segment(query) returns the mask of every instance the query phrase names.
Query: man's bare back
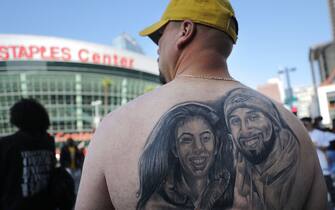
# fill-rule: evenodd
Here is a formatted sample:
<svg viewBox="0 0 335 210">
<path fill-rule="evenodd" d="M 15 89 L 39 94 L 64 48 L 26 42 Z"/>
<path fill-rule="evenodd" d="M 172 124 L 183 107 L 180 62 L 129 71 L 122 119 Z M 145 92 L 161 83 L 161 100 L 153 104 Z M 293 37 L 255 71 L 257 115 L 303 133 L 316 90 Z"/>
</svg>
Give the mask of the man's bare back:
<svg viewBox="0 0 335 210">
<path fill-rule="evenodd" d="M 99 209 L 99 205 L 113 205 L 117 209 L 135 209 L 141 195 L 146 192 L 141 192 L 140 180 L 146 180 L 143 186 L 152 179 L 159 179 L 157 174 L 147 170 L 140 161 L 149 144 L 153 144 L 157 141 L 167 140 L 162 136 L 157 135 L 157 131 L 172 132 L 169 127 L 164 127 L 158 120 L 164 120 L 172 109 L 194 104 L 200 107 L 209 107 L 208 115 L 214 114 L 218 117 L 215 128 L 211 128 L 213 134 L 221 136 L 215 140 L 232 143 L 230 150 L 231 158 L 221 158 L 222 165 L 234 158 L 235 165 L 229 172 L 231 177 L 225 180 L 227 189 L 223 188 L 221 194 L 232 193 L 227 203 L 234 203 L 230 208 L 241 209 L 251 209 L 252 201 L 256 202 L 254 209 L 324 209 L 325 200 L 323 178 L 320 173 L 314 149 L 303 127 L 292 114 L 280 107 L 274 107 L 266 113 L 276 113 L 278 119 L 286 123 L 278 127 L 281 131 L 272 130 L 275 134 L 269 134 L 274 141 L 281 141 L 272 148 L 267 150 L 271 153 L 276 152 L 275 160 L 269 160 L 269 155 L 262 161 L 274 161 L 269 173 L 265 172 L 265 177 L 270 177 L 271 181 L 263 181 L 258 177 L 250 175 L 250 170 L 256 171 L 257 165 L 267 166 L 261 162 L 255 165 L 245 157 L 239 151 L 232 129 L 226 122 L 228 116 L 224 114 L 224 106 L 234 106 L 224 101 L 232 94 L 237 91 L 235 100 L 235 106 L 239 106 L 239 100 L 247 100 L 240 106 L 253 112 L 264 113 L 251 104 L 247 107 L 249 99 L 240 93 L 246 92 L 251 97 L 259 97 L 257 93 L 234 81 L 213 81 L 180 77 L 155 91 L 139 98 L 107 116 L 98 129 L 91 143 L 84 169 L 77 205 L 76 209 Z M 196 208 L 183 206 L 177 199 L 166 199 L 157 191 L 163 191 L 166 187 L 159 183 L 143 205 L 151 205 L 149 209 L 194 209 Z M 184 177 L 183 172 L 189 176 L 192 176 L 192 168 L 188 174 L 186 170 L 176 169 L 176 165 L 181 165 L 181 157 L 174 157 L 171 151 L 172 158 L 180 162 L 167 166 L 167 175 L 161 178 L 168 180 L 176 171 Z M 203 163 L 201 157 L 193 162 L 184 161 L 185 165 L 200 171 L 208 164 L 209 168 L 216 164 L 214 159 L 211 163 Z M 236 117 L 230 120 L 232 124 L 236 123 L 240 118 Z M 262 188 L 265 192 L 260 198 L 258 188 Z M 201 199 L 211 199 L 214 195 L 207 195 Z M 159 157 L 149 157 L 149 161 L 153 161 Z M 184 192 L 184 196 L 192 200 L 190 195 Z M 233 185 L 235 189 L 227 190 L 229 185 Z M 156 151 L 158 155 L 168 152 Z M 276 124 L 275 119 L 270 119 L 271 123 Z M 139 173 L 142 169 L 142 176 L 148 177 L 139 177 Z M 250 116 L 250 118 L 256 118 L 261 116 Z M 218 147 L 216 141 L 213 147 Z M 256 205 L 263 205 L 268 207 L 260 207 Z M 231 175 L 236 174 L 235 180 Z M 209 172 L 204 172 L 207 177 Z M 223 146 L 219 148 L 213 150 L 220 150 Z M 267 117 L 265 112 L 263 118 Z M 193 176 L 197 177 L 195 171 Z M 205 182 L 210 184 L 211 180 Z M 218 156 L 219 151 L 215 151 Z M 226 209 L 218 207 L 217 209 Z"/>
<path fill-rule="evenodd" d="M 326 210 L 326 188 L 314 148 L 304 127 L 294 115 L 281 106 L 230 77 L 226 62 L 237 37 L 237 23 L 233 25 L 234 18 L 232 9 L 226 0 L 209 0 L 203 5 L 202 1 L 188 0 L 178 1 L 172 0 L 161 22 L 146 30 L 144 34 L 150 36 L 159 46 L 159 62 L 160 72 L 168 83 L 152 92 L 138 98 L 108 115 L 99 126 L 90 145 L 83 172 L 76 206 L 77 210 L 105 209 L 136 210 L 216 210 L 221 209 L 248 210 L 289 210 L 293 209 Z M 186 10 L 185 15 L 192 4 L 192 10 L 186 20 L 172 19 L 179 11 Z M 223 23 L 206 23 L 206 18 L 214 16 L 225 17 Z M 196 9 L 200 14 L 214 8 L 212 16 L 206 15 L 193 15 Z M 228 23 L 227 27 L 220 26 Z"/>
</svg>

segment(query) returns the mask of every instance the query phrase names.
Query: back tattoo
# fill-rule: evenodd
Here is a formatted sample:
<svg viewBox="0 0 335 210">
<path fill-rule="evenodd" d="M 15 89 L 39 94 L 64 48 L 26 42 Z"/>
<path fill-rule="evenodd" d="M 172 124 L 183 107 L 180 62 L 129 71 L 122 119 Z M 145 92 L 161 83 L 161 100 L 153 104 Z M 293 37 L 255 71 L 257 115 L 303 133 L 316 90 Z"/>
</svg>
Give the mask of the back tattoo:
<svg viewBox="0 0 335 210">
<path fill-rule="evenodd" d="M 139 174 L 140 188 L 138 194 L 137 210 L 196 210 L 219 210 L 231 208 L 238 197 L 246 202 L 245 209 L 270 210 L 289 208 L 288 200 L 293 185 L 298 164 L 299 143 L 293 132 L 283 120 L 275 105 L 268 99 L 255 91 L 245 88 L 238 88 L 231 91 L 216 101 L 207 103 L 190 101 L 179 104 L 173 107 L 162 116 L 151 133 L 145 145 L 139 161 Z"/>
</svg>

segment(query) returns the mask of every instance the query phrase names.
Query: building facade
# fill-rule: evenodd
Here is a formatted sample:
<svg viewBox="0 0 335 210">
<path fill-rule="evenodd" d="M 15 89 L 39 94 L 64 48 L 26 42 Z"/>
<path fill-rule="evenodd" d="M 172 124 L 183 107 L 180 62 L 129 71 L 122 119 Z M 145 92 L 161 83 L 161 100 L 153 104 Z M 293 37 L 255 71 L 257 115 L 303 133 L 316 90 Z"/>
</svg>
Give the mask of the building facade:
<svg viewBox="0 0 335 210">
<path fill-rule="evenodd" d="M 159 86 L 158 68 L 155 60 L 138 53 L 107 46 L 60 38 L 38 36 L 16 35 L 0 35 L 0 137 L 14 132 L 15 128 L 9 123 L 9 108 L 17 101 L 22 98 L 35 98 L 45 106 L 49 113 L 51 121 L 49 132 L 55 135 L 58 142 L 70 137 L 80 140 L 89 140 L 96 124 L 104 115 L 131 100 Z"/>
<path fill-rule="evenodd" d="M 333 40 L 335 37 L 335 0 L 328 0 L 329 9 L 330 13 L 332 28 L 333 36 Z"/>
<path fill-rule="evenodd" d="M 256 88 L 256 90 L 260 92 L 266 96 L 274 100 L 279 103 L 283 103 L 284 99 L 284 89 L 282 81 L 278 78 L 271 78 L 265 84 L 259 85 Z"/>
<path fill-rule="evenodd" d="M 331 127 L 333 119 L 335 119 L 335 84 L 331 84 L 333 85 L 320 86 L 318 89 L 318 95 L 320 106 L 320 114 L 323 118 L 323 123 Z"/>
<path fill-rule="evenodd" d="M 318 104 L 316 102 L 315 97 L 314 90 L 313 86 L 306 86 L 302 87 L 297 87 L 293 88 L 293 92 L 296 100 L 295 105 L 297 109 L 297 114 L 298 118 L 309 117 L 315 118 L 319 115 L 317 112 L 318 107 L 317 109 Z"/>
<path fill-rule="evenodd" d="M 332 32 L 333 40 L 320 44 L 318 44 L 310 48 L 309 53 L 309 58 L 313 83 L 314 94 L 316 95 L 315 100 L 318 105 L 317 108 L 317 113 L 323 117 L 323 123 L 327 125 L 331 125 L 332 121 L 335 117 L 333 103 L 334 103 L 335 87 L 335 44 L 334 40 L 335 36 L 335 0 L 328 0 L 328 3 L 331 21 Z"/>
</svg>

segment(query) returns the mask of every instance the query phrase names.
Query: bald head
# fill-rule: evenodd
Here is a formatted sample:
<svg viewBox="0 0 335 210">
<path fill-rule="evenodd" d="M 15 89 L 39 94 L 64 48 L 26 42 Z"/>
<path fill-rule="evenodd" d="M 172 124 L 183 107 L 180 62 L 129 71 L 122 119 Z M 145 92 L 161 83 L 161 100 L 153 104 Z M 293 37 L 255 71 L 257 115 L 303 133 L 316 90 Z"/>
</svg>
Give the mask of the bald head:
<svg viewBox="0 0 335 210">
<path fill-rule="evenodd" d="M 163 27 L 157 31 L 157 42 L 159 47 L 158 51 L 159 57 L 159 64 L 160 72 L 167 82 L 171 81 L 177 75 L 183 72 L 193 72 L 199 69 L 206 69 L 206 74 L 215 71 L 220 71 L 220 74 L 224 73 L 226 77 L 229 77 L 228 69 L 226 61 L 230 54 L 234 43 L 232 39 L 223 32 L 216 29 L 192 22 L 191 20 L 184 20 L 182 21 L 171 21 Z"/>
<path fill-rule="evenodd" d="M 225 33 L 216 29 L 206 26 L 199 24 L 197 24 L 197 35 L 196 37 L 197 41 L 201 47 L 201 48 L 206 49 L 211 49 L 223 55 L 224 58 L 228 58 L 233 48 L 233 40 Z"/>
<path fill-rule="evenodd" d="M 190 33 L 186 40 L 185 44 L 183 43 L 184 46 L 188 44 L 196 45 L 202 50 L 211 50 L 216 52 L 220 54 L 227 59 L 232 51 L 233 47 L 233 40 L 226 33 L 208 26 L 203 25 L 201 24 L 193 23 L 187 20 L 182 21 L 172 21 L 168 24 L 180 31 L 178 33 Z"/>
</svg>

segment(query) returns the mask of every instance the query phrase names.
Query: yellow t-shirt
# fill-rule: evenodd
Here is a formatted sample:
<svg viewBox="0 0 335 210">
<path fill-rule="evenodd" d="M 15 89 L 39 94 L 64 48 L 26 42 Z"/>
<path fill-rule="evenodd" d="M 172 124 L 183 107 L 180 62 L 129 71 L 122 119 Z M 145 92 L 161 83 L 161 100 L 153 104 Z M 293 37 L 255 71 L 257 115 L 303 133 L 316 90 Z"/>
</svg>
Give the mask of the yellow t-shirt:
<svg viewBox="0 0 335 210">
<path fill-rule="evenodd" d="M 70 159 L 71 159 L 70 162 L 70 167 L 71 169 L 75 169 L 76 167 L 76 163 L 75 158 L 76 154 L 75 154 L 76 152 L 75 147 L 71 146 L 69 147 Z"/>
</svg>

